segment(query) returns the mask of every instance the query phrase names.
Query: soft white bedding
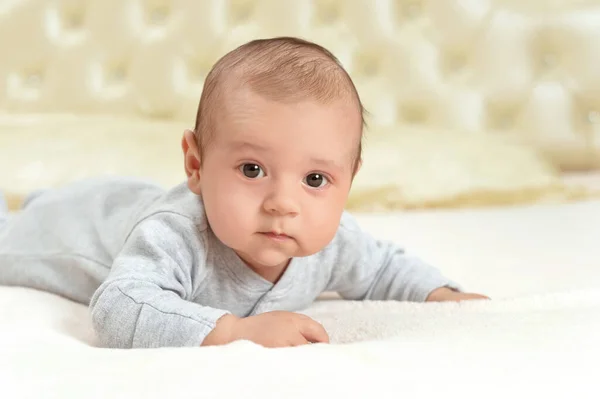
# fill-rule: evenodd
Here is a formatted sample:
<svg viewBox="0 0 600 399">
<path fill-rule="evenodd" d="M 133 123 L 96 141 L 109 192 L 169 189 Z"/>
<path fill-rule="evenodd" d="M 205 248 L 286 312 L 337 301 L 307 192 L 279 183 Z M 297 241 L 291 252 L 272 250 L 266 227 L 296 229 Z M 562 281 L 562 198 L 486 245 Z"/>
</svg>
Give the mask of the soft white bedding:
<svg viewBox="0 0 600 399">
<path fill-rule="evenodd" d="M 507 209 L 375 215 L 359 215 L 362 225 L 375 235 L 396 240 L 434 263 L 468 290 L 491 295 L 492 301 L 428 304 L 377 302 L 354 303 L 324 298 L 305 312 L 325 324 L 334 344 L 287 349 L 268 350 L 244 341 L 220 348 L 171 349 L 118 351 L 93 348 L 93 337 L 84 307 L 47 294 L 16 288 L 0 288 L 0 382 L 2 398 L 142 398 L 175 397 L 198 398 L 223 397 L 291 398 L 296 397 L 426 397 L 510 398 L 600 397 L 599 371 L 600 333 L 600 201 L 574 204 L 526 207 Z"/>
</svg>

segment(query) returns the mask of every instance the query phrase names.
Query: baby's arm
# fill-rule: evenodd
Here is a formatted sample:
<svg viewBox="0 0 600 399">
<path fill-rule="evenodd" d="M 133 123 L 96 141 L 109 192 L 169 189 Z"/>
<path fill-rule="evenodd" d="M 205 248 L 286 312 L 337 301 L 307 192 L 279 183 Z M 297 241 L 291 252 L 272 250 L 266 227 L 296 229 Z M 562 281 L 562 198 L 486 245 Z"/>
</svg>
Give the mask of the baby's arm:
<svg viewBox="0 0 600 399">
<path fill-rule="evenodd" d="M 164 213 L 150 217 L 138 224 L 127 239 L 121 252 L 114 261 L 110 274 L 91 299 L 90 307 L 93 325 L 102 346 L 116 348 L 131 348 L 199 346 L 216 325 L 217 321 L 229 312 L 200 305 L 192 302 L 195 281 L 202 278 L 204 269 L 196 270 L 192 265 L 204 265 L 206 252 L 201 233 L 191 220 L 175 214 Z"/>
<path fill-rule="evenodd" d="M 353 217 L 346 213 L 343 217 L 339 232 L 334 243 L 338 258 L 327 290 L 336 291 L 344 298 L 358 300 L 370 299 L 375 300 L 395 300 L 421 302 L 431 300 L 435 296 L 436 300 L 450 300 L 453 295 L 468 295 L 460 292 L 461 288 L 458 284 L 442 275 L 439 270 L 417 258 L 409 256 L 397 245 L 391 242 L 378 240 L 360 229 Z"/>
</svg>

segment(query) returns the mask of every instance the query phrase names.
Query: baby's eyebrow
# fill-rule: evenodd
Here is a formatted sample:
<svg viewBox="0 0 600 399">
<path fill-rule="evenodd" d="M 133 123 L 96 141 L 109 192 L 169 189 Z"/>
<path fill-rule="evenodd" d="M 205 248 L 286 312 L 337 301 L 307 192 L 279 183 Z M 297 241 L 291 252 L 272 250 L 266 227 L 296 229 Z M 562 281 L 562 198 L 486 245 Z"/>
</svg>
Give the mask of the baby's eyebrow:
<svg viewBox="0 0 600 399">
<path fill-rule="evenodd" d="M 228 150 L 232 152 L 246 150 L 254 150 L 264 152 L 271 150 L 268 147 L 258 144 L 246 141 L 234 141 L 228 144 Z M 331 159 L 320 158 L 314 157 L 309 157 L 309 162 L 325 169 L 335 170 L 339 172 L 345 170 L 344 165 L 341 165 L 337 162 Z"/>
<path fill-rule="evenodd" d="M 269 149 L 268 148 L 259 144 L 249 142 L 245 141 L 234 141 L 228 145 L 230 151 L 238 151 L 248 149 L 260 151 L 266 151 Z"/>
<path fill-rule="evenodd" d="M 344 169 L 344 167 L 336 162 L 330 159 L 325 159 L 312 157 L 308 159 L 311 161 L 309 162 L 320 166 L 320 167 L 332 169 L 339 171 L 345 170 Z"/>
</svg>

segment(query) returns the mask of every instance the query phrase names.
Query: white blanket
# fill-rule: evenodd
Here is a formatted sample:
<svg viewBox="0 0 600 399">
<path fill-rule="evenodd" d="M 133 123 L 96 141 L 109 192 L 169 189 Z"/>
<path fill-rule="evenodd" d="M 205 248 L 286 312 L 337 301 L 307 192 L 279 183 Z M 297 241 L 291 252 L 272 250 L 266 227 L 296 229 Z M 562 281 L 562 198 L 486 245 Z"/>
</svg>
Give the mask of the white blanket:
<svg viewBox="0 0 600 399">
<path fill-rule="evenodd" d="M 159 398 L 172 397 L 199 398 L 225 397 L 246 398 L 283 398 L 412 397 L 511 398 L 600 397 L 600 246 L 600 203 L 591 203 L 465 212 L 437 212 L 422 214 L 362 215 L 358 218 L 369 232 L 397 240 L 438 265 L 449 276 L 460 281 L 469 290 L 491 295 L 492 301 L 420 304 L 385 302 L 348 302 L 323 298 L 305 312 L 325 325 L 333 344 L 284 349 L 265 349 L 248 342 L 238 342 L 224 347 L 120 351 L 95 348 L 86 308 L 48 294 L 17 288 L 0 287 L 0 398 Z"/>
</svg>

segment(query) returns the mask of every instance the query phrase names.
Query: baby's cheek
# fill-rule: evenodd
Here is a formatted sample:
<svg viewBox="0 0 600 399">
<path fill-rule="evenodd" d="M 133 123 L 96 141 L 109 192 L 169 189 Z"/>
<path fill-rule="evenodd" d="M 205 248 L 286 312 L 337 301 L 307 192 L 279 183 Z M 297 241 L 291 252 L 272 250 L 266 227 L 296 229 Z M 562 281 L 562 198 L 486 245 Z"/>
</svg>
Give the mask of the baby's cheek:
<svg viewBox="0 0 600 399">
<path fill-rule="evenodd" d="M 218 213 L 221 224 L 226 225 L 233 229 L 237 225 L 239 229 L 245 221 L 246 211 L 244 208 L 244 203 L 237 194 L 222 192 L 214 200 L 215 202 L 213 206 L 218 209 Z"/>
<path fill-rule="evenodd" d="M 215 200 L 215 205 L 219 210 L 218 214 L 221 219 L 220 224 L 223 229 L 227 229 L 226 233 L 233 239 L 248 241 L 248 235 L 254 232 L 258 227 L 256 221 L 257 215 L 260 211 L 260 200 L 252 191 L 246 190 L 242 187 L 236 187 L 234 184 L 219 191 Z"/>
<path fill-rule="evenodd" d="M 341 212 L 336 209 L 327 208 L 329 209 L 323 209 L 323 212 L 319 212 L 310 219 L 310 226 L 306 226 L 305 243 L 306 249 L 312 253 L 315 253 L 321 250 L 331 242 L 338 230 Z"/>
</svg>

